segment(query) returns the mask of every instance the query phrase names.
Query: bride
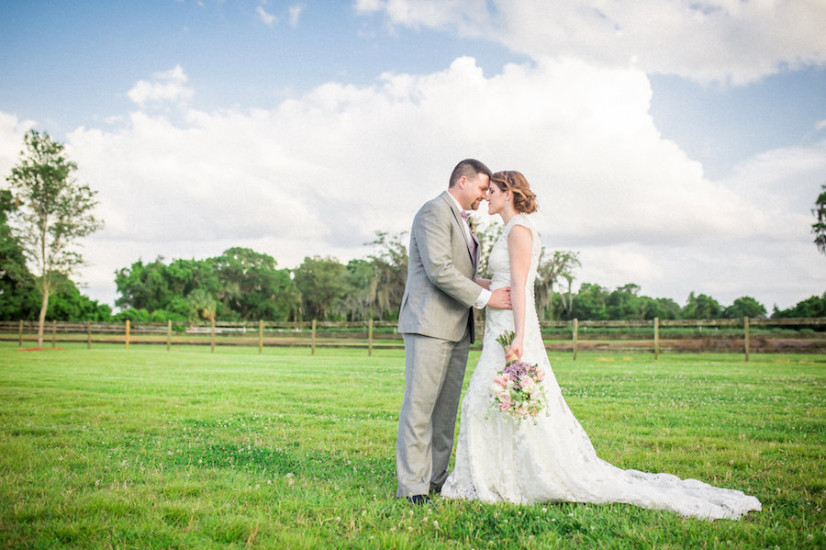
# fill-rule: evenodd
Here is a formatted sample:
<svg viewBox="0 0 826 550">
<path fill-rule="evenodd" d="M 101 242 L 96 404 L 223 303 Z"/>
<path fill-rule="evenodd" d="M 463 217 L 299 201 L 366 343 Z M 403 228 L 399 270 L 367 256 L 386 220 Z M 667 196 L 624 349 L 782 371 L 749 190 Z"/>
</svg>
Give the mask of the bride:
<svg viewBox="0 0 826 550">
<path fill-rule="evenodd" d="M 493 174 L 488 194 L 489 212 L 501 216 L 505 227 L 489 256 L 489 267 L 492 273 L 491 290 L 510 285 L 513 311 L 487 308 L 483 349 L 462 404 L 459 436 L 454 469 L 442 488 L 442 496 L 493 502 L 505 501 L 522 504 L 561 501 L 591 503 L 627 503 L 646 508 L 670 510 L 681 515 L 712 519 L 736 519 L 753 510 L 761 510 L 760 501 L 740 491 L 715 487 L 693 479 L 682 480 L 671 474 L 622 470 L 599 458 L 589 438 L 566 404 L 550 366 L 541 336 L 533 295 L 534 282 L 541 249 L 540 239 L 528 215 L 536 211 L 535 197 L 521 172 L 508 171 Z M 489 389 L 497 373 L 505 364 L 505 352 L 495 338 L 506 331 L 515 331 L 508 355 L 544 367 L 546 374 L 542 382 L 549 414 L 540 413 L 535 420 L 515 420 L 490 409 Z"/>
</svg>

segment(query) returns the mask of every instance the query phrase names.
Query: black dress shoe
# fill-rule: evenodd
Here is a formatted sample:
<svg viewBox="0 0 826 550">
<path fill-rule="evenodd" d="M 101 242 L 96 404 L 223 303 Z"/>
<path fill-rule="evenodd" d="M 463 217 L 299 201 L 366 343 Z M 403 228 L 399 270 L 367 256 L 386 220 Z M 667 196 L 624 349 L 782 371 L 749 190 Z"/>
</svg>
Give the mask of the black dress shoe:
<svg viewBox="0 0 826 550">
<path fill-rule="evenodd" d="M 413 495 L 411 496 L 407 496 L 406 499 L 409 503 L 416 505 L 424 505 L 430 503 L 431 499 L 426 495 Z"/>
</svg>

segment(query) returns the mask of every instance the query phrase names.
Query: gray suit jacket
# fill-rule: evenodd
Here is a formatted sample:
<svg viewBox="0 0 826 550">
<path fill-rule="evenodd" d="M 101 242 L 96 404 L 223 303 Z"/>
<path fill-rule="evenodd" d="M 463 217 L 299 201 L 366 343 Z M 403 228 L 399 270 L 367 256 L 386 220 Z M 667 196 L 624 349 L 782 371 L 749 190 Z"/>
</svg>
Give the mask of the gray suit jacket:
<svg viewBox="0 0 826 550">
<path fill-rule="evenodd" d="M 474 261 L 461 224 L 465 223 L 451 196 L 446 192 L 425 204 L 415 216 L 412 227 L 409 250 L 408 277 L 400 311 L 398 329 L 400 333 L 412 333 L 457 342 L 464 336 L 466 326 L 471 328 L 471 343 L 475 339 L 472 308 L 482 289 L 474 281 L 477 267 Z"/>
</svg>

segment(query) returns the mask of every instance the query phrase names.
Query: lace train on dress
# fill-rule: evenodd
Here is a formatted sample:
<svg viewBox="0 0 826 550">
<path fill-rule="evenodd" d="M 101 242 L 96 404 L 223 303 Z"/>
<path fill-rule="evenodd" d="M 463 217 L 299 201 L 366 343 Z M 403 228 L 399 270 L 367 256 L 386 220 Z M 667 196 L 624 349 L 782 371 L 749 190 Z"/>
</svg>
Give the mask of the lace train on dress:
<svg viewBox="0 0 826 550">
<path fill-rule="evenodd" d="M 496 373 L 504 364 L 504 352 L 495 338 L 506 330 L 513 330 L 513 312 L 487 309 L 483 349 L 462 404 L 459 437 L 456 449 L 455 467 L 442 489 L 442 496 L 493 502 L 504 501 L 522 504 L 559 501 L 591 503 L 626 503 L 648 508 L 669 510 L 681 515 L 710 519 L 737 519 L 750 511 L 762 509 L 759 500 L 736 490 L 715 487 L 693 479 L 683 480 L 671 474 L 622 470 L 599 458 L 589 438 L 567 405 L 551 369 L 541 337 L 533 297 L 533 287 L 541 246 L 528 216 L 520 215 L 512 219 L 493 248 L 489 260 L 490 269 L 494 273 L 492 288 L 508 286 L 510 276 L 507 236 L 513 225 L 524 225 L 533 232 L 532 261 L 527 283 L 528 291 L 526 329 L 523 358 L 530 363 L 542 363 L 548 373 L 542 382 L 548 402 L 550 415 L 539 414 L 536 425 L 530 421 L 516 422 L 496 412 L 489 412 L 489 386 Z"/>
</svg>

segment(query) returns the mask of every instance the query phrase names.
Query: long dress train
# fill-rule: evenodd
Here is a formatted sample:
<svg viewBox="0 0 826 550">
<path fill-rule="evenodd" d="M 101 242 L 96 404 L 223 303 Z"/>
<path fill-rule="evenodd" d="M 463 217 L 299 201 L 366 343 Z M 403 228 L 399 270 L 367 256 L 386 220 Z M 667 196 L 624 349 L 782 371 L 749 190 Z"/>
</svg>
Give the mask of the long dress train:
<svg viewBox="0 0 826 550">
<path fill-rule="evenodd" d="M 694 479 L 682 479 L 670 474 L 622 470 L 599 458 L 589 438 L 567 405 L 551 369 L 541 337 L 533 296 L 534 281 L 541 248 L 538 235 L 528 215 L 516 215 L 506 226 L 490 255 L 489 265 L 493 274 L 492 289 L 511 284 L 507 239 L 511 228 L 517 224 L 529 227 L 533 236 L 532 258 L 527 283 L 526 321 L 523 360 L 544 365 L 547 374 L 542 382 L 550 414 L 539 413 L 536 425 L 530 421 L 517 422 L 489 409 L 489 388 L 496 373 L 504 364 L 504 351 L 495 338 L 506 330 L 513 330 L 513 313 L 506 310 L 487 309 L 483 349 L 462 404 L 459 436 L 456 451 L 455 467 L 442 488 L 442 497 L 472 499 L 493 503 L 501 501 L 524 504 L 561 501 L 589 503 L 627 503 L 646 508 L 669 510 L 681 515 L 712 519 L 737 519 L 751 511 L 762 509 L 758 499 L 737 490 L 714 487 Z"/>
</svg>

